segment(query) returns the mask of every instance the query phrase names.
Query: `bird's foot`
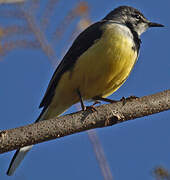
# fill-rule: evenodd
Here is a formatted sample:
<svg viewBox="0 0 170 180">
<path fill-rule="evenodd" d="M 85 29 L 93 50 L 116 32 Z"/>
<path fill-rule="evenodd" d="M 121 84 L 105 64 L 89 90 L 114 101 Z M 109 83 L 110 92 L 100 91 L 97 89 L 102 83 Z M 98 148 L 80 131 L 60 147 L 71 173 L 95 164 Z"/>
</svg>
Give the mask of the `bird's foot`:
<svg viewBox="0 0 170 180">
<path fill-rule="evenodd" d="M 128 102 L 126 101 L 131 101 L 131 100 L 139 98 L 140 97 L 134 96 L 130 96 L 126 98 L 124 97 L 123 97 L 119 100 L 122 101 L 123 105 L 124 105 Z"/>
<path fill-rule="evenodd" d="M 86 106 L 85 108 L 85 112 L 86 110 L 89 111 L 93 112 L 97 111 L 95 107 L 93 106 L 95 105 L 90 105 L 92 106 Z"/>
<path fill-rule="evenodd" d="M 98 97 L 93 98 L 94 100 L 107 102 L 110 103 L 114 103 L 118 102 L 118 101 L 106 98 L 100 97 L 96 96 Z"/>
<path fill-rule="evenodd" d="M 95 107 L 96 104 L 101 104 L 101 102 L 97 100 L 95 100 L 93 104 L 90 106 L 85 106 L 83 110 L 84 111 L 89 110 L 93 112 L 97 111 Z"/>
<path fill-rule="evenodd" d="M 92 106 L 94 106 L 98 104 L 100 105 L 102 103 L 98 100 L 95 100 Z"/>
</svg>

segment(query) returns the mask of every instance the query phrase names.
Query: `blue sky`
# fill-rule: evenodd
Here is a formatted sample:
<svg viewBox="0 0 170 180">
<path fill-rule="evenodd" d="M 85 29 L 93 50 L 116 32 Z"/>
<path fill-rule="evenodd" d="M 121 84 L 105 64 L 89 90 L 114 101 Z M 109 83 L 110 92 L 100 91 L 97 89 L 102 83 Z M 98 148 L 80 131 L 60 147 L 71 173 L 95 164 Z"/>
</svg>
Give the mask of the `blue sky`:
<svg viewBox="0 0 170 180">
<path fill-rule="evenodd" d="M 153 179 L 152 172 L 155 167 L 161 165 L 170 170 L 170 143 L 169 139 L 170 115 L 170 111 L 119 124 L 115 126 L 96 130 L 101 142 L 113 176 L 117 180 L 131 179 L 134 180 L 148 180 Z M 142 42 L 139 60 L 127 81 L 118 91 L 110 97 L 114 99 L 119 99 L 123 96 L 127 97 L 131 95 L 142 96 L 151 94 L 165 90 L 170 88 L 170 60 L 169 53 L 170 31 L 169 11 L 170 5 L 170 1 L 166 0 L 163 1 L 159 0 L 138 0 L 134 1 L 130 0 L 111 1 L 101 0 L 88 0 L 90 8 L 90 17 L 93 22 L 101 19 L 111 10 L 120 5 L 128 5 L 140 9 L 147 18 L 152 21 L 164 24 L 166 28 L 156 28 L 150 29 L 141 36 Z M 0 129 L 6 129 L 16 127 L 34 122 L 40 112 L 38 107 L 52 74 L 54 70 L 47 58 L 42 51 L 29 49 L 18 49 L 10 52 L 0 60 L 0 80 L 1 84 L 0 93 L 0 110 L 1 114 Z M 5 175 L 8 166 L 14 152 L 5 153 L 0 155 L 0 179 L 7 180 L 20 180 L 39 179 L 43 180 L 50 179 L 59 179 L 63 180 L 72 179 L 79 179 L 83 180 L 92 179 L 103 180 L 101 172 L 86 132 L 81 133 L 36 145 L 27 156 L 12 178 Z M 56 17 L 56 23 L 60 16 L 63 16 L 71 6 L 77 2 L 72 0 L 69 1 L 63 0 L 59 6 L 63 7 L 57 10 L 59 17 Z M 61 54 L 61 44 L 64 48 L 64 41 L 56 47 L 56 54 Z M 0 20 L 5 25 L 11 21 Z M 76 108 L 70 108 L 68 112 L 72 112 Z M 39 11 L 43 11 L 43 3 Z M 15 25 L 15 20 L 11 22 Z"/>
</svg>

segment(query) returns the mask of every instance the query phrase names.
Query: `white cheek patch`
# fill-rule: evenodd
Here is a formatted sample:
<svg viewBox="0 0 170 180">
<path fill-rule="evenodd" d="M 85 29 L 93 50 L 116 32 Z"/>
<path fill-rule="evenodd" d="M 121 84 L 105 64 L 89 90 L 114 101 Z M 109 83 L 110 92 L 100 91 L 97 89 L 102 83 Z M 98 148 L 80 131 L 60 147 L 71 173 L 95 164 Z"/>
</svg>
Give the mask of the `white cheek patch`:
<svg viewBox="0 0 170 180">
<path fill-rule="evenodd" d="M 136 28 L 136 32 L 137 32 L 139 36 L 147 30 L 148 26 L 146 23 L 141 23 L 139 24 L 138 24 Z"/>
</svg>

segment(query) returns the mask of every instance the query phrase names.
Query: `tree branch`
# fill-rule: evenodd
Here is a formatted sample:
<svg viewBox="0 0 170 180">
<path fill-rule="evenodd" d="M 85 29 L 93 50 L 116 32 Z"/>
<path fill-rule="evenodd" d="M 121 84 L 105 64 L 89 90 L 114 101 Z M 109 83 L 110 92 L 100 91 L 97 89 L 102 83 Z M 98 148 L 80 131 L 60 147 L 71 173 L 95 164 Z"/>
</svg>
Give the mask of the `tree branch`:
<svg viewBox="0 0 170 180">
<path fill-rule="evenodd" d="M 25 126 L 17 128 L 6 130 L 0 132 L 0 153 L 2 153 L 14 150 L 20 148 L 24 146 L 35 144 L 46 141 L 80 132 L 91 129 L 95 128 L 99 128 L 113 125 L 122 122 L 149 115 L 165 111 L 170 109 L 170 89 L 165 91 L 152 95 L 139 98 L 126 100 L 125 104 L 121 101 L 111 104 L 103 105 L 96 107 L 96 111 L 83 111 L 48 120 L 49 121 L 43 121 Z"/>
</svg>

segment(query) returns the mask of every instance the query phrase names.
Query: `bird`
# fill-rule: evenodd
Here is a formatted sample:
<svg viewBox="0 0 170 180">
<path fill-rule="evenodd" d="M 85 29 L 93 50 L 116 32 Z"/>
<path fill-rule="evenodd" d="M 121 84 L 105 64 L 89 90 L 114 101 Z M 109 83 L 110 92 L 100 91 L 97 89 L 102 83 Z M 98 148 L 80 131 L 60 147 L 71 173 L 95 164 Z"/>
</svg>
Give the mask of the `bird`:
<svg viewBox="0 0 170 180">
<path fill-rule="evenodd" d="M 64 112 L 71 106 L 77 102 L 81 103 L 82 110 L 86 110 L 84 103 L 84 101 L 89 100 L 95 101 L 99 100 L 107 101 L 107 97 L 112 94 L 126 81 L 138 58 L 141 42 L 140 36 L 150 27 L 163 27 L 164 25 L 149 21 L 140 11 L 135 8 L 128 6 L 119 6 L 107 14 L 104 18 L 88 27 L 82 32 L 78 36 L 74 41 L 70 48 L 65 55 L 59 65 L 56 69 L 50 81 L 44 96 L 39 107 L 43 109 L 36 122 L 56 117 L 60 115 Z M 7 171 L 7 175 L 12 175 L 27 153 L 32 148 L 32 144 L 31 146 L 22 147 L 15 152 Z"/>
</svg>

